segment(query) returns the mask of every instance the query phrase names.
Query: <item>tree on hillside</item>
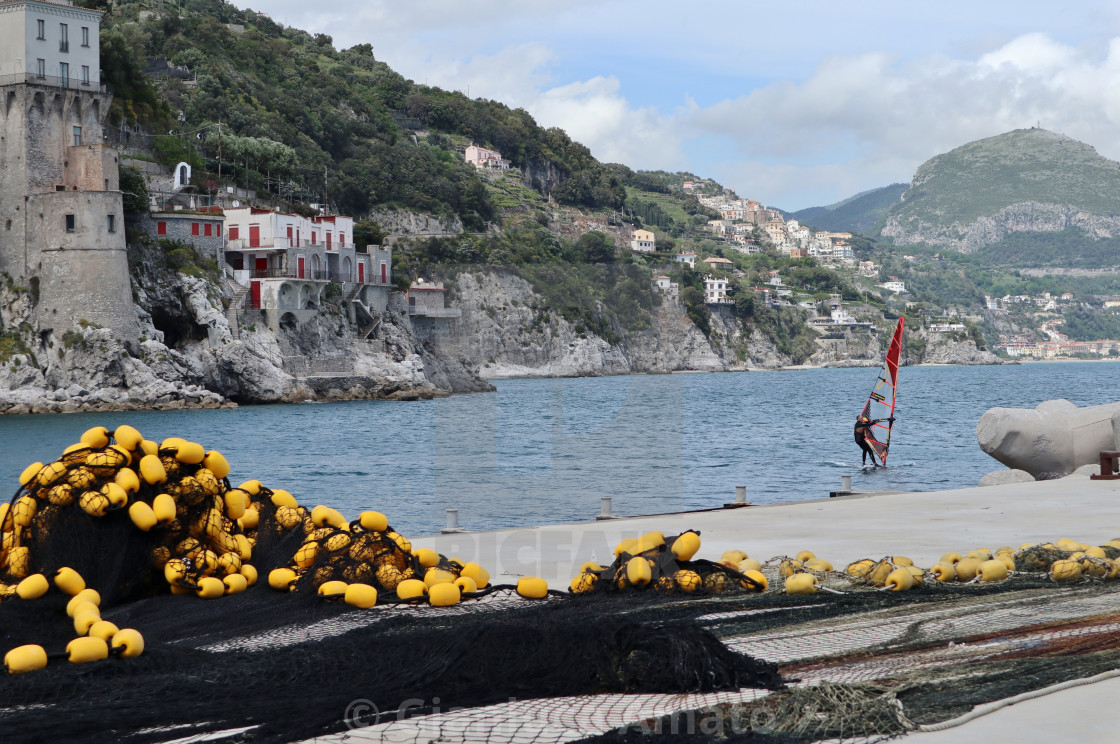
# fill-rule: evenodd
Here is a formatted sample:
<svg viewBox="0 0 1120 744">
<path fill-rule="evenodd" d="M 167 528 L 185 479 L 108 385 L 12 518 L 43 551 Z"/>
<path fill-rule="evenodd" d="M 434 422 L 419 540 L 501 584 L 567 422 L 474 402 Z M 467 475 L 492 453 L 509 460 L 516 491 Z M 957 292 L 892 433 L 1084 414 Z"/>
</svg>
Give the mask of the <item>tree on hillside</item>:
<svg viewBox="0 0 1120 744">
<path fill-rule="evenodd" d="M 589 263 L 605 263 L 614 262 L 616 258 L 614 241 L 610 236 L 600 231 L 591 231 L 581 236 L 577 242 L 577 248 L 582 255 L 583 260 Z"/>
</svg>

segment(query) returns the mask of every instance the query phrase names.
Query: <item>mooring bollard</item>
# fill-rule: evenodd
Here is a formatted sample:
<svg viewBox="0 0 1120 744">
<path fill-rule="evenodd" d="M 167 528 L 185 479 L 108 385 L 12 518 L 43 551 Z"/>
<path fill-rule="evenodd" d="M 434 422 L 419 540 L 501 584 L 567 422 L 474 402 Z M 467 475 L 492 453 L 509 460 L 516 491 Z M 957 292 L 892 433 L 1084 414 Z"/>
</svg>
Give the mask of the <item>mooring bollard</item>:
<svg viewBox="0 0 1120 744">
<path fill-rule="evenodd" d="M 851 492 L 851 475 L 842 475 L 841 480 L 841 492 Z"/>
<path fill-rule="evenodd" d="M 618 518 L 618 515 L 612 513 L 612 497 L 606 496 L 601 497 L 601 510 L 600 514 L 596 515 L 596 520 L 606 520 Z"/>
<path fill-rule="evenodd" d="M 442 534 L 460 533 L 464 531 L 458 524 L 458 509 L 450 509 L 446 509 L 447 522 L 447 526 L 441 529 Z"/>
<path fill-rule="evenodd" d="M 735 501 L 729 503 L 725 503 L 724 508 L 735 508 L 744 506 L 748 506 L 751 504 L 746 499 L 746 485 L 737 485 L 735 488 Z"/>
</svg>

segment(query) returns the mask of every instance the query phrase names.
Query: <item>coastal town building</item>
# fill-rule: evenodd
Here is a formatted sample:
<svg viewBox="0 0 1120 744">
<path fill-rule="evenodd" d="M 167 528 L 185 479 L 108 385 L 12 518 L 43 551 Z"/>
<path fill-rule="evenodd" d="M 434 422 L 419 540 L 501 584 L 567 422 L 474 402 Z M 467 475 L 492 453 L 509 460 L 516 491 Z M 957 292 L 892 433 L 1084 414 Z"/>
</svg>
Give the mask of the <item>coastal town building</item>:
<svg viewBox="0 0 1120 744">
<path fill-rule="evenodd" d="M 637 252 L 651 252 L 655 250 L 655 239 L 654 235 L 651 231 L 642 229 L 636 229 L 632 231 L 630 245 L 631 250 Z"/>
<path fill-rule="evenodd" d="M 410 284 L 407 297 L 409 316 L 413 330 L 422 338 L 453 335 L 457 330 L 458 321 L 461 317 L 461 310 L 456 308 L 447 308 L 445 302 L 446 288 L 442 281 L 427 281 L 421 277 Z"/>
<path fill-rule="evenodd" d="M 727 259 L 720 257 L 710 257 L 702 260 L 702 263 L 707 265 L 708 269 L 716 269 L 728 271 L 732 270 L 734 266 L 733 262 Z"/>
<path fill-rule="evenodd" d="M 102 125 L 113 96 L 100 79 L 99 32 L 102 12 L 74 6 L 69 0 L 4 0 L 0 5 L 0 192 L 4 208 L 0 220 L 0 270 L 34 293 L 41 332 L 64 332 L 85 323 L 110 328 L 116 337 L 129 344 L 139 341 L 139 327 L 132 301 L 118 172 L 118 152 L 103 143 Z"/>
<path fill-rule="evenodd" d="M 225 234 L 224 229 L 225 218 L 220 208 L 214 207 L 196 211 L 154 211 L 137 217 L 137 226 L 153 238 L 169 240 L 191 245 L 198 254 L 220 263 L 224 261 Z"/>
<path fill-rule="evenodd" d="M 712 305 L 733 304 L 733 300 L 727 297 L 728 281 L 724 279 L 707 276 L 704 278 L 705 292 L 705 302 Z"/>
<path fill-rule="evenodd" d="M 671 281 L 670 277 L 666 275 L 660 275 L 655 278 L 653 283 L 656 289 L 667 297 L 671 304 L 676 305 L 679 301 L 679 284 Z"/>
<path fill-rule="evenodd" d="M 888 281 L 880 284 L 878 286 L 893 293 L 904 293 L 907 291 L 904 282 L 900 281 L 897 277 L 891 276 Z"/>
<path fill-rule="evenodd" d="M 472 144 L 465 149 L 465 161 L 480 169 L 503 171 L 508 170 L 512 165 L 511 161 L 503 159 L 500 152 L 479 147 Z"/>
<path fill-rule="evenodd" d="M 271 326 L 305 323 L 327 300 L 327 288 L 332 283 L 341 285 L 342 297 L 334 299 L 360 322 L 386 309 L 391 288 L 391 247 L 356 246 L 353 237 L 353 218 L 339 215 L 309 217 L 253 207 L 237 207 L 224 210 L 225 234 L 224 262 L 236 284 L 248 290 L 247 306 L 265 311 Z"/>
<path fill-rule="evenodd" d="M 691 268 L 695 269 L 697 254 L 693 253 L 681 253 L 676 255 L 675 260 L 678 262 L 685 263 Z"/>
</svg>

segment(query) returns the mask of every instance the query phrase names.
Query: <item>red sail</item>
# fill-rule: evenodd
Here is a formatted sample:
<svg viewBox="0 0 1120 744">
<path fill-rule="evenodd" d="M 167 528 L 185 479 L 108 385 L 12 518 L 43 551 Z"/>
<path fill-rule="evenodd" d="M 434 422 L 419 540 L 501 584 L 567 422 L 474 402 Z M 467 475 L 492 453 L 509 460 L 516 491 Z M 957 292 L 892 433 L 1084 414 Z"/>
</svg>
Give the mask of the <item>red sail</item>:
<svg viewBox="0 0 1120 744">
<path fill-rule="evenodd" d="M 903 337 L 904 318 L 900 317 L 897 324 L 879 376 L 863 410 L 863 414 L 870 419 L 880 421 L 872 426 L 867 441 L 885 466 L 888 454 L 898 387 L 899 358 L 901 354 Z"/>
</svg>

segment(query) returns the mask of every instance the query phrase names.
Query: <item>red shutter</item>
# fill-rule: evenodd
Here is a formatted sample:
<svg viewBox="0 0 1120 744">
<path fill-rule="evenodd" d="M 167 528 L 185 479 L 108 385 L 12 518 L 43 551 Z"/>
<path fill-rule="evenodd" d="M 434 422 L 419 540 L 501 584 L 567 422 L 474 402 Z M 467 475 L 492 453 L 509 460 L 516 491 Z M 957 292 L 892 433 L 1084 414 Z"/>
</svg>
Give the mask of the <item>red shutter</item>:
<svg viewBox="0 0 1120 744">
<path fill-rule="evenodd" d="M 340 247 L 344 247 L 345 245 L 345 234 L 340 232 L 339 237 L 339 243 Z"/>
<path fill-rule="evenodd" d="M 305 256 L 297 256 L 297 272 L 298 278 L 302 279 L 305 278 Z"/>
<path fill-rule="evenodd" d="M 251 283 L 251 307 L 256 308 L 260 308 L 261 292 L 260 281 L 254 280 Z"/>
<path fill-rule="evenodd" d="M 228 236 L 230 240 L 237 240 L 239 237 L 239 229 L 237 225 L 231 226 L 228 232 Z"/>
<path fill-rule="evenodd" d="M 380 264 L 381 268 L 381 284 L 387 284 L 387 264 L 383 262 Z"/>
<path fill-rule="evenodd" d="M 167 235 L 167 223 L 164 221 L 158 221 L 157 224 L 157 235 Z"/>
<path fill-rule="evenodd" d="M 326 234 L 326 250 L 331 250 L 332 234 L 328 231 Z"/>
<path fill-rule="evenodd" d="M 192 222 L 192 226 L 191 231 L 192 236 L 199 236 L 199 223 L 195 222 Z"/>
<path fill-rule="evenodd" d="M 205 223 L 204 228 L 204 235 L 209 238 L 212 234 L 212 227 L 211 223 Z"/>
<path fill-rule="evenodd" d="M 260 247 L 260 229 L 259 225 L 250 225 L 249 230 L 249 235 L 250 247 Z"/>
<path fill-rule="evenodd" d="M 222 232 L 223 226 L 219 222 L 216 226 L 216 234 L 217 238 L 222 236 Z"/>
<path fill-rule="evenodd" d="M 365 283 L 365 270 L 364 272 L 365 265 L 364 261 L 357 264 L 358 270 L 358 283 L 363 284 Z"/>
</svg>

